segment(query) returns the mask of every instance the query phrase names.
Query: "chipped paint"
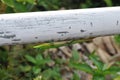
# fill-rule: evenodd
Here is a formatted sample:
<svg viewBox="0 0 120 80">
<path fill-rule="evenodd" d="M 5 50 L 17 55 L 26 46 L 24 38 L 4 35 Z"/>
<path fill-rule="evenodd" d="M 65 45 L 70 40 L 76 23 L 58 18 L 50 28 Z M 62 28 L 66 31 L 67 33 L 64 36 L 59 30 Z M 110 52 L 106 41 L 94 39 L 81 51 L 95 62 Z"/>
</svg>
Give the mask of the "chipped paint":
<svg viewBox="0 0 120 80">
<path fill-rule="evenodd" d="M 21 39 L 14 39 L 11 41 L 21 41 Z"/>
<path fill-rule="evenodd" d="M 116 23 L 117 27 L 119 25 L 119 21 L 117 19 L 117 25 Z"/>
<path fill-rule="evenodd" d="M 64 34 L 63 33 L 65 34 L 70 32 L 67 31 L 63 31 L 59 32 L 56 33 L 60 34 Z"/>
<path fill-rule="evenodd" d="M 86 30 L 81 29 L 80 32 L 85 32 Z"/>
<path fill-rule="evenodd" d="M 6 35 L 0 36 L 0 38 L 3 38 L 8 39 L 16 37 L 16 35 L 12 34 L 14 35 Z"/>
<path fill-rule="evenodd" d="M 4 34 L 4 32 L 0 32 L 0 34 Z"/>
<path fill-rule="evenodd" d="M 38 39 L 38 37 L 35 37 L 35 39 Z"/>
<path fill-rule="evenodd" d="M 91 27 L 93 27 L 93 23 L 91 21 L 90 23 Z"/>
<path fill-rule="evenodd" d="M 69 26 L 69 29 L 71 29 L 71 26 Z"/>
</svg>

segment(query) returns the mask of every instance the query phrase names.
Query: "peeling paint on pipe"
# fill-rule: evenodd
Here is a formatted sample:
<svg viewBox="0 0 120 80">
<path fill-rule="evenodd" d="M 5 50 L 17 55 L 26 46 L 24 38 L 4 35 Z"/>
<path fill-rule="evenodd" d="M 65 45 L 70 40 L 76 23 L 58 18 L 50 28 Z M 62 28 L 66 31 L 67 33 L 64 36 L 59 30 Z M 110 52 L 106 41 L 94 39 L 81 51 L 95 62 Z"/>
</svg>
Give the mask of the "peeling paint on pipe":
<svg viewBox="0 0 120 80">
<path fill-rule="evenodd" d="M 54 11 L 36 12 L 23 13 L 5 14 L 1 14 L 0 17 L 0 45 L 6 45 L 18 44 L 33 43 L 37 42 L 56 41 L 70 39 L 86 38 L 91 37 L 109 35 L 116 34 L 120 34 L 120 7 L 105 7 L 103 8 L 97 8 L 85 9 L 67 10 Z"/>
</svg>

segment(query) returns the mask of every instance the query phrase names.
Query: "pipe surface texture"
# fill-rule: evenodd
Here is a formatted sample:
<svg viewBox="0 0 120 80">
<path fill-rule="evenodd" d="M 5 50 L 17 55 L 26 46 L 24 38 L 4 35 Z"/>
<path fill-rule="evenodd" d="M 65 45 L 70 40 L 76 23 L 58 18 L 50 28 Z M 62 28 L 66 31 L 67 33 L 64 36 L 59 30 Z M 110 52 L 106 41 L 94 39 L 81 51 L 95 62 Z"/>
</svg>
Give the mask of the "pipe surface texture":
<svg viewBox="0 0 120 80">
<path fill-rule="evenodd" d="M 67 10 L 52 11 L 38 12 L 21 13 L 7 14 L 0 14 L 0 45 L 5 45 L 20 44 L 31 43 L 40 42 L 53 41 L 68 40 L 75 39 L 92 37 L 99 36 L 109 35 L 116 34 L 120 34 L 120 7 L 104 7 L 102 8 L 95 8 L 85 9 Z"/>
</svg>

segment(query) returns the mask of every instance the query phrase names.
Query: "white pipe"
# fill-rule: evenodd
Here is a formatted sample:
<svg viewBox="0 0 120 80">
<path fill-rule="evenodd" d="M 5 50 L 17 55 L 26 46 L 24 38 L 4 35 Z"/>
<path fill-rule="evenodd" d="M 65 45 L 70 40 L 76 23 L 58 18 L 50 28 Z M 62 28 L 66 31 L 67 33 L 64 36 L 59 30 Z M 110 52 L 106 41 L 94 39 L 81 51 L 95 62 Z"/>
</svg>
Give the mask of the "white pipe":
<svg viewBox="0 0 120 80">
<path fill-rule="evenodd" d="M 44 42 L 49 41 L 56 41 L 70 39 L 86 38 L 90 37 L 99 36 L 109 35 L 116 34 L 120 34 L 120 7 L 108 7 L 106 8 L 98 8 L 86 9 L 68 10 L 53 11 L 37 12 L 23 13 L 5 14 L 1 14 L 0 17 L 0 45 L 1 45 L 22 44 L 27 43 Z"/>
</svg>

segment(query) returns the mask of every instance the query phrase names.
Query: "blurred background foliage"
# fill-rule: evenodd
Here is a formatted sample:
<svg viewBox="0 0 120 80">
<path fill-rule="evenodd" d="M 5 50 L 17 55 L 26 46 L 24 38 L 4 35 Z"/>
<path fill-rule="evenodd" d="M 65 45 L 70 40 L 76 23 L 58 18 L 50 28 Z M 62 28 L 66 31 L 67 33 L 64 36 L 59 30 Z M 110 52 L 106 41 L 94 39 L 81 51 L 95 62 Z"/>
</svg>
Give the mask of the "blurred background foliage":
<svg viewBox="0 0 120 80">
<path fill-rule="evenodd" d="M 81 70 L 86 71 L 85 68 L 88 69 L 89 73 L 91 73 L 89 69 L 88 65 L 82 65 L 81 69 L 77 63 L 79 63 L 79 59 L 78 55 L 74 50 L 73 53 L 73 57 L 69 60 L 71 61 L 67 61 L 57 58 L 51 58 L 52 56 L 48 53 L 43 54 L 44 52 L 43 50 L 35 49 L 34 49 L 30 47 L 32 45 L 23 45 L 21 46 L 14 46 L 16 47 L 11 46 L 7 46 L 7 49 L 3 47 L 0 47 L 0 80 L 62 80 L 61 73 L 60 74 L 61 67 L 64 65 L 68 65 L 69 67 L 69 63 L 73 68 L 77 68 Z M 116 6 L 120 6 L 120 0 L 1 0 L 0 3 L 0 13 L 2 14 L 7 13 L 11 13 L 28 12 L 45 11 L 52 10 L 68 9 L 72 9 L 91 8 L 97 7 Z M 80 78 L 76 72 L 74 71 L 72 71 L 74 75 L 73 76 L 70 80 L 80 80 Z M 115 37 L 116 41 L 116 42 L 120 43 L 120 36 L 118 35 Z M 95 63 L 99 65 L 102 62 L 97 61 L 99 62 L 95 62 Z M 54 63 L 54 67 L 48 64 L 50 63 Z M 117 70 L 115 67 L 116 72 L 120 70 L 119 67 Z M 120 80 L 119 76 L 118 79 Z M 76 60 L 75 61 L 75 62 L 72 61 Z M 99 76 L 98 73 L 97 75 Z M 100 79 L 103 80 L 105 79 Z M 94 60 L 92 61 L 94 62 Z"/>
<path fill-rule="evenodd" d="M 0 8 L 5 8 L 4 11 L 5 9 L 5 13 L 21 12 L 41 11 L 53 10 L 64 9 L 62 8 L 67 9 L 71 9 L 86 8 L 100 7 L 111 6 L 119 6 L 120 0 L 1 0 L 2 3 L 1 4 L 2 7 Z M 5 4 L 5 6 L 2 5 Z"/>
</svg>

